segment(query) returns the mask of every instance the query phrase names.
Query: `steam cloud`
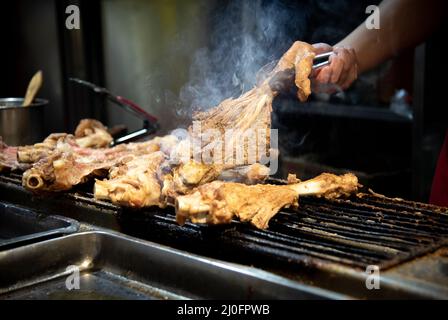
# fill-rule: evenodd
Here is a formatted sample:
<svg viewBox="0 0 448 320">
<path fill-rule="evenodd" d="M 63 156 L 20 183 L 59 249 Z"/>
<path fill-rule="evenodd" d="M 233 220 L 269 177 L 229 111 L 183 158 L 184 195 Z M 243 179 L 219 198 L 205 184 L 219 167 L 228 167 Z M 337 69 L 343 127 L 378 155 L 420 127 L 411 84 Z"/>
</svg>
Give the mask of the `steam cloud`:
<svg viewBox="0 0 448 320">
<path fill-rule="evenodd" d="M 298 7 L 275 1 L 232 1 L 216 13 L 211 22 L 210 45 L 197 51 L 190 69 L 190 75 L 188 83 L 181 90 L 179 96 L 182 107 L 187 110 L 203 110 L 214 106 L 226 98 L 239 96 L 243 92 L 248 90 L 255 85 L 257 73 L 260 68 L 278 58 L 285 52 L 301 32 L 305 25 L 305 11 Z"/>
</svg>

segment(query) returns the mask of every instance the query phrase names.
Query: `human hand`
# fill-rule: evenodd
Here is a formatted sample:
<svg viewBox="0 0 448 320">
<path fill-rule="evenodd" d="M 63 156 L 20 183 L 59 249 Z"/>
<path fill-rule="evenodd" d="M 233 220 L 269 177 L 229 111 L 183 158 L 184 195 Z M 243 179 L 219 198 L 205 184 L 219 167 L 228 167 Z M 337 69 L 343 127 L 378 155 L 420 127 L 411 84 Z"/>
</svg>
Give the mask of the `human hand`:
<svg viewBox="0 0 448 320">
<path fill-rule="evenodd" d="M 333 47 L 324 43 L 312 44 L 317 56 L 319 54 L 333 51 L 334 54 L 329 57 L 330 64 L 314 70 L 311 75 L 314 92 L 334 93 L 335 91 L 345 90 L 350 87 L 353 82 L 357 79 L 358 73 L 358 63 L 355 50 L 353 48 L 339 47 Z"/>
</svg>

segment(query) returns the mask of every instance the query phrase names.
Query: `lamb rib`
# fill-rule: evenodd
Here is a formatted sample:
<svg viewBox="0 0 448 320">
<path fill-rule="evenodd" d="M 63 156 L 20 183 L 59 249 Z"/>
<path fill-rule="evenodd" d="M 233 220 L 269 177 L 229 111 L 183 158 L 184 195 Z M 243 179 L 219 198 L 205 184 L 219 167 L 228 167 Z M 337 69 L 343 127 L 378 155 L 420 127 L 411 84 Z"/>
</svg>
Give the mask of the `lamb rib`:
<svg viewBox="0 0 448 320">
<path fill-rule="evenodd" d="M 76 128 L 74 136 L 66 133 L 55 133 L 51 134 L 41 142 L 32 145 L 24 146 L 9 146 L 4 143 L 0 136 L 0 171 L 15 170 L 26 170 L 30 168 L 32 164 L 36 163 L 40 160 L 51 155 L 55 149 L 58 141 L 63 141 L 74 146 L 85 148 L 100 148 L 108 146 L 112 139 L 105 126 L 96 120 L 90 119 L 83 119 Z"/>
<path fill-rule="evenodd" d="M 168 155 L 178 139 L 173 136 L 166 136 L 164 137 L 157 137 L 148 141 L 137 143 L 122 144 L 112 148 L 97 149 L 89 148 L 82 148 L 62 140 L 58 142 L 55 148 L 50 155 L 41 159 L 23 174 L 22 184 L 27 189 L 35 193 L 51 191 L 63 191 L 71 189 L 73 186 L 85 182 L 90 176 L 101 177 L 106 177 L 110 168 L 122 162 L 124 158 L 128 157 L 141 156 L 147 155 L 160 150 Z"/>
<path fill-rule="evenodd" d="M 269 168 L 257 163 L 247 166 L 226 169 L 222 166 L 214 165 L 208 165 L 191 160 L 188 162 L 175 168 L 169 168 L 169 171 L 163 177 L 163 184 L 162 193 L 166 199 L 167 203 L 173 204 L 176 197 L 190 193 L 199 186 L 217 180 L 238 182 L 248 184 L 262 183 L 269 175 Z"/>
<path fill-rule="evenodd" d="M 61 141 L 51 154 L 41 159 L 23 174 L 22 181 L 23 186 L 34 193 L 61 191 L 69 190 L 75 185 L 85 182 L 91 176 L 105 176 L 108 169 L 118 162 L 125 153 L 123 148 L 117 149 L 94 149 L 75 147 L 75 148 Z"/>
<path fill-rule="evenodd" d="M 234 216 L 238 217 L 241 221 L 249 221 L 258 228 L 263 229 L 267 228 L 270 219 L 283 207 L 298 207 L 298 196 L 313 195 L 328 198 L 335 198 L 348 195 L 357 192 L 358 184 L 357 176 L 349 173 L 341 176 L 325 173 L 313 179 L 289 185 L 270 185 L 266 184 L 246 185 L 238 183 L 215 181 L 198 187 L 195 191 L 188 195 L 176 197 L 176 218 L 179 224 L 184 224 L 188 219 L 195 223 L 204 223 L 213 224 L 230 223 Z"/>
<path fill-rule="evenodd" d="M 37 143 L 33 145 L 23 146 L 19 146 L 17 152 L 18 162 L 23 163 L 32 164 L 37 162 L 41 159 L 51 155 L 59 141 L 73 145 L 77 146 L 74 136 L 64 133 L 55 133 L 51 134 L 41 142 Z"/>
</svg>

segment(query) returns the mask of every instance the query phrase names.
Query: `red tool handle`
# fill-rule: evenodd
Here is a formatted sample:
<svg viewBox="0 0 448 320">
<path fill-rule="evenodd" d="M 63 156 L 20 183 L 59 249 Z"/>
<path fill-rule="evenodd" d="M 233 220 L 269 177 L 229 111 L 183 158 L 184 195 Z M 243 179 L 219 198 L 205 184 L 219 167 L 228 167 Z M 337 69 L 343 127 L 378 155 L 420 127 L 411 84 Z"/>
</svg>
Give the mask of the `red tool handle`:
<svg viewBox="0 0 448 320">
<path fill-rule="evenodd" d="M 117 100 L 127 105 L 133 109 L 135 111 L 141 114 L 147 118 L 149 120 L 153 122 L 157 122 L 158 120 L 157 118 L 150 114 L 133 102 L 121 96 L 116 96 Z"/>
</svg>

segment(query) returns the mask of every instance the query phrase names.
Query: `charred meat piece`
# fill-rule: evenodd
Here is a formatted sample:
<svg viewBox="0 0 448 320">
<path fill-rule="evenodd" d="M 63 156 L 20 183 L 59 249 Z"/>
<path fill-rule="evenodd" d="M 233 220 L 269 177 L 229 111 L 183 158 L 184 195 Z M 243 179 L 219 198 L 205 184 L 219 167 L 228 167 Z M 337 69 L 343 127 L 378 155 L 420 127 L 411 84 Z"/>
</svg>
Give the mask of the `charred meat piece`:
<svg viewBox="0 0 448 320">
<path fill-rule="evenodd" d="M 256 163 L 246 166 L 237 167 L 223 170 L 217 180 L 226 181 L 237 182 L 251 185 L 261 183 L 266 180 L 270 173 L 270 169 L 264 165 L 257 163 Z"/>
<path fill-rule="evenodd" d="M 283 207 L 294 206 L 298 206 L 298 196 L 295 191 L 285 186 L 265 185 L 261 184 L 255 185 L 247 185 L 238 183 L 217 181 L 214 181 L 208 184 L 200 186 L 196 191 L 189 195 L 181 196 L 176 199 L 176 218 L 179 224 L 183 224 L 188 219 L 195 223 L 219 224 L 226 223 L 230 223 L 233 218 L 237 217 L 244 222 L 249 221 L 258 228 L 266 228 L 270 219 Z"/>
<path fill-rule="evenodd" d="M 106 127 L 100 122 L 96 120 L 92 119 L 82 119 L 78 125 L 75 131 L 75 136 L 77 144 L 81 147 L 86 148 L 103 148 L 109 146 L 113 139 L 109 133 Z"/>
<path fill-rule="evenodd" d="M 25 146 L 19 146 L 17 155 L 19 163 L 25 163 L 32 164 L 47 156 L 51 155 L 57 145 L 58 141 L 62 141 L 72 145 L 76 145 L 76 143 L 73 136 L 65 133 L 53 133 L 41 142 L 37 143 L 33 145 Z"/>
<path fill-rule="evenodd" d="M 83 148 L 100 148 L 107 147 L 112 140 L 112 138 L 107 131 L 107 128 L 99 121 L 91 119 L 82 119 L 76 128 L 74 136 L 66 133 L 54 133 L 49 135 L 44 141 L 28 146 L 21 146 L 18 150 L 18 156 L 19 162 L 28 163 L 34 163 L 47 156 L 54 150 L 58 142 L 61 141 Z"/>
<path fill-rule="evenodd" d="M 217 165 L 208 165 L 190 160 L 190 161 L 175 168 L 168 168 L 168 172 L 163 177 L 163 186 L 162 193 L 166 199 L 166 202 L 172 204 L 177 196 L 191 193 L 198 186 L 217 180 L 231 181 L 250 184 L 263 182 L 269 176 L 269 168 L 257 163 L 252 165 L 228 169 Z"/>
<path fill-rule="evenodd" d="M 160 174 L 160 166 L 166 159 L 166 155 L 161 151 L 139 156 L 131 155 L 123 158 L 120 163 L 111 169 L 107 180 L 96 180 L 94 190 L 94 195 L 96 199 L 105 200 L 109 200 L 116 204 L 137 208 L 152 206 L 158 206 L 163 207 L 164 205 L 161 192 L 162 186 L 159 178 Z"/>
<path fill-rule="evenodd" d="M 30 165 L 23 164 L 18 161 L 17 156 L 17 149 L 19 148 L 15 147 L 9 146 L 3 142 L 1 136 L 0 138 L 0 172 L 4 171 L 15 170 L 26 170 L 29 166 Z"/>
<path fill-rule="evenodd" d="M 49 192 L 69 190 L 74 186 L 87 181 L 90 176 L 106 176 L 109 168 L 115 164 L 126 154 L 125 150 L 99 149 L 83 149 L 78 147 L 74 149 L 61 142 L 59 145 L 50 155 L 43 158 L 36 163 L 31 168 L 24 172 L 22 179 L 23 186 L 29 190 L 36 193 L 41 192 Z"/>
<path fill-rule="evenodd" d="M 347 174 L 340 176 L 325 173 L 313 179 L 290 185 L 247 185 L 229 182 L 215 181 L 198 187 L 195 191 L 188 195 L 176 197 L 176 219 L 182 225 L 187 219 L 195 223 L 203 223 L 214 224 L 229 223 L 234 217 L 238 217 L 241 221 L 248 221 L 256 227 L 262 229 L 267 228 L 270 219 L 283 207 L 296 207 L 298 203 L 298 197 L 309 195 L 333 198 L 344 196 L 357 192 L 358 180 L 353 174 Z"/>
<path fill-rule="evenodd" d="M 305 102 L 311 93 L 311 84 L 309 78 L 309 76 L 312 70 L 313 62 L 315 55 L 314 48 L 309 44 L 304 42 L 296 41 L 290 49 L 282 56 L 273 72 L 275 77 L 276 74 L 284 72 L 293 71 L 295 75 L 295 84 L 298 90 L 297 95 L 301 102 Z M 275 87 L 271 84 L 276 80 L 271 78 L 270 81 L 271 87 Z"/>
<path fill-rule="evenodd" d="M 0 154 L 1 167 L 3 170 L 8 169 L 16 170 L 15 169 L 25 170 L 29 168 L 31 164 L 38 162 L 39 160 L 49 156 L 54 152 L 58 142 L 63 142 L 75 147 L 90 148 L 99 148 L 108 146 L 112 139 L 112 138 L 107 131 L 107 128 L 98 121 L 90 119 L 83 119 L 76 128 L 75 135 L 64 133 L 55 133 L 51 134 L 41 142 L 31 145 L 26 146 L 10 147 L 6 148 L 4 143 L 1 141 Z M 16 162 L 12 161 L 14 157 L 16 158 Z M 9 162 L 5 160 L 9 158 Z"/>
<path fill-rule="evenodd" d="M 230 98 L 223 101 L 213 109 L 195 114 L 193 124 L 190 128 L 191 141 L 199 146 L 201 161 L 208 163 L 217 163 L 238 166 L 261 162 L 264 157 L 269 156 L 270 148 L 270 137 L 272 102 L 278 92 L 272 84 L 272 80 L 276 75 L 291 69 L 295 70 L 295 83 L 298 89 L 298 96 L 301 101 L 305 101 L 311 93 L 309 75 L 312 70 L 313 61 L 315 54 L 312 46 L 303 42 L 296 42 L 281 59 L 271 74 L 260 84 L 237 98 Z M 226 150 L 232 150 L 236 148 L 242 148 L 242 156 L 238 156 L 237 152 L 226 152 Z M 257 137 L 249 143 L 243 138 L 247 135 L 253 135 Z M 195 154 L 195 159 L 199 156 Z"/>
<path fill-rule="evenodd" d="M 168 152 L 177 138 L 170 136 L 165 137 L 158 137 L 148 141 L 139 143 L 122 144 L 112 148 L 99 149 L 83 148 L 63 141 L 59 141 L 51 154 L 41 159 L 23 174 L 22 183 L 25 188 L 35 193 L 51 191 L 63 191 L 71 189 L 75 185 L 85 182 L 91 177 L 106 177 L 109 169 L 118 164 L 126 157 L 144 156 L 160 150 L 165 150 Z"/>
</svg>

